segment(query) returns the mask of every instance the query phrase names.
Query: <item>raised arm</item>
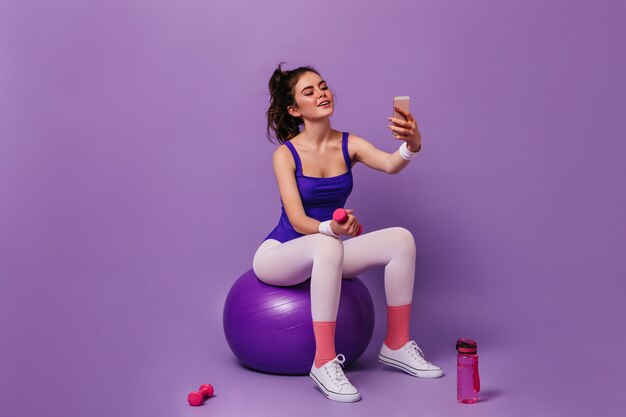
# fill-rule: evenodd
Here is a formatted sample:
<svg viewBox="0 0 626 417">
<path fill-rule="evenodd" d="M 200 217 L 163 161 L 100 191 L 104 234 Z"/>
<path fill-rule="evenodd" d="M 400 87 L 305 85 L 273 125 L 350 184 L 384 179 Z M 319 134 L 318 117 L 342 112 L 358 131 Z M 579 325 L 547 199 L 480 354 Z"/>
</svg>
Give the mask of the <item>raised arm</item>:
<svg viewBox="0 0 626 417">
<path fill-rule="evenodd" d="M 399 150 L 392 153 L 385 152 L 377 148 L 366 140 L 355 135 L 351 135 L 349 145 L 355 154 L 355 159 L 374 169 L 391 174 L 399 173 L 410 161 L 401 158 Z M 421 151 L 421 136 L 415 120 L 412 115 L 398 108 L 396 109 L 405 116 L 406 120 L 402 120 L 394 118 L 388 118 L 394 125 L 388 126 L 396 139 L 406 142 L 408 150 L 415 153 Z"/>
</svg>

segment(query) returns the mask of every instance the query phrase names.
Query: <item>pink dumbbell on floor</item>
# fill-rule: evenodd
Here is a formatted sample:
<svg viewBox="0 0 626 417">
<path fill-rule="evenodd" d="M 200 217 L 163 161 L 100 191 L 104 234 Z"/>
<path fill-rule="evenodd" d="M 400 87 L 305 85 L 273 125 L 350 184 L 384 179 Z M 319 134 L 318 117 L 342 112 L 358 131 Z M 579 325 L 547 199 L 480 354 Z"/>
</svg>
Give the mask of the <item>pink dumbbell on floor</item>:
<svg viewBox="0 0 626 417">
<path fill-rule="evenodd" d="M 348 214 L 346 210 L 342 208 L 339 208 L 334 211 L 333 216 L 333 220 L 340 224 L 344 223 L 348 218 Z M 359 228 L 357 232 L 356 236 L 358 236 L 362 233 L 363 229 L 361 224 L 358 224 Z"/>
<path fill-rule="evenodd" d="M 195 391 L 191 392 L 188 396 L 188 401 L 190 405 L 194 406 L 198 406 L 203 404 L 205 400 L 213 396 L 214 392 L 214 387 L 210 384 L 202 384 L 199 389 L 199 391 Z"/>
</svg>

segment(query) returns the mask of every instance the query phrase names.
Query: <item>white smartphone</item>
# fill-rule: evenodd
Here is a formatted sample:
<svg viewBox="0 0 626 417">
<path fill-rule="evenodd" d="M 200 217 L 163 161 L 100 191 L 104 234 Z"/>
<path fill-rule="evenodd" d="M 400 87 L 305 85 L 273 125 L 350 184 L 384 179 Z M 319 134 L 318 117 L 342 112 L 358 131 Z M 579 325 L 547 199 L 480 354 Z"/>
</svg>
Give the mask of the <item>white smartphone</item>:
<svg viewBox="0 0 626 417">
<path fill-rule="evenodd" d="M 409 96 L 395 96 L 393 102 L 393 117 L 401 120 L 403 119 L 407 120 L 406 119 L 403 115 L 395 110 L 396 106 L 408 113 L 410 112 L 409 108 L 410 100 Z"/>
</svg>

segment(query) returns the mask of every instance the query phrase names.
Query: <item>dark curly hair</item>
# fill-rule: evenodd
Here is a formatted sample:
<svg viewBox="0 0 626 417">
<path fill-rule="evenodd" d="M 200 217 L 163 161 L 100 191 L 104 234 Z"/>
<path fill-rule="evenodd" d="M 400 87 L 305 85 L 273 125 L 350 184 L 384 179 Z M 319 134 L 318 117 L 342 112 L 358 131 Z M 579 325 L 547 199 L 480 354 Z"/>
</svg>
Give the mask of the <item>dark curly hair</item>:
<svg viewBox="0 0 626 417">
<path fill-rule="evenodd" d="M 304 66 L 291 70 L 283 71 L 282 68 L 284 62 L 279 64 L 277 68 L 272 75 L 269 82 L 270 104 L 266 114 L 267 118 L 267 127 L 266 134 L 269 141 L 273 142 L 272 138 L 275 137 L 281 144 L 295 137 L 300 131 L 300 125 L 304 122 L 301 118 L 292 116 L 287 112 L 288 107 L 295 105 L 294 88 L 301 75 L 307 72 L 313 72 L 319 75 L 319 72 L 310 66 Z"/>
</svg>

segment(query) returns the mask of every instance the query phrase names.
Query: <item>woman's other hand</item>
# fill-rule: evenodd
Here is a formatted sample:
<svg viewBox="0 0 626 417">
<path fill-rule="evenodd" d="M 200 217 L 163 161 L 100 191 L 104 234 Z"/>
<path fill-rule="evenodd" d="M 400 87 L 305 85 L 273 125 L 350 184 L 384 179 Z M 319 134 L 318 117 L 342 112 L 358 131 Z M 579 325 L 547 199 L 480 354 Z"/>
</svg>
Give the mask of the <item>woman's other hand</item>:
<svg viewBox="0 0 626 417">
<path fill-rule="evenodd" d="M 352 213 L 355 211 L 352 209 L 345 209 L 346 213 L 348 214 L 348 218 L 345 222 L 341 223 L 336 222 L 335 220 L 331 220 L 331 229 L 338 235 L 344 235 L 348 236 L 355 237 L 359 231 L 359 223 L 356 217 Z"/>
</svg>

